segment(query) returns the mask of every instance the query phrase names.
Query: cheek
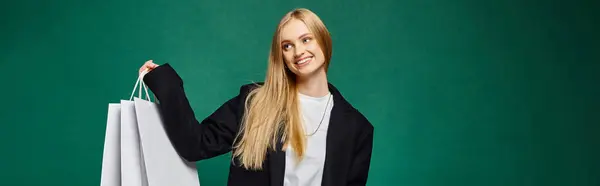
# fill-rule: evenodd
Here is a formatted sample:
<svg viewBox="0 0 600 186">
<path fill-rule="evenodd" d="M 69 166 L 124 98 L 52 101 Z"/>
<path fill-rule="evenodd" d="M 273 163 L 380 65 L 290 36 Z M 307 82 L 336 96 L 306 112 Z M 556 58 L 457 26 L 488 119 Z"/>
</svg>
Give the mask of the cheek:
<svg viewBox="0 0 600 186">
<path fill-rule="evenodd" d="M 289 51 L 287 52 L 284 51 L 283 54 L 284 62 L 287 64 L 291 63 L 292 60 L 293 62 L 293 54 L 290 52 Z"/>
<path fill-rule="evenodd" d="M 294 54 L 293 54 L 290 52 L 283 52 L 283 61 L 285 65 L 289 67 L 291 65 L 293 65 L 294 58 Z"/>
<path fill-rule="evenodd" d="M 315 42 L 314 42 L 309 45 L 308 45 L 306 49 L 312 53 L 314 55 L 322 56 L 323 54 L 323 53 L 319 45 Z"/>
</svg>

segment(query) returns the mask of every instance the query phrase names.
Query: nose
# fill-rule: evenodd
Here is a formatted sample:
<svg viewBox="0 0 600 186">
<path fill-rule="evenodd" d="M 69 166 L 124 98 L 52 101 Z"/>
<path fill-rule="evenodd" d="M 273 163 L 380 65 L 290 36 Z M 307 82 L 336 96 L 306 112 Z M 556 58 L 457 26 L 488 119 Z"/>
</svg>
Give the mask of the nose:
<svg viewBox="0 0 600 186">
<path fill-rule="evenodd" d="M 298 45 L 294 48 L 295 50 L 294 57 L 297 58 L 302 57 L 305 51 L 305 47 L 302 45 Z"/>
</svg>

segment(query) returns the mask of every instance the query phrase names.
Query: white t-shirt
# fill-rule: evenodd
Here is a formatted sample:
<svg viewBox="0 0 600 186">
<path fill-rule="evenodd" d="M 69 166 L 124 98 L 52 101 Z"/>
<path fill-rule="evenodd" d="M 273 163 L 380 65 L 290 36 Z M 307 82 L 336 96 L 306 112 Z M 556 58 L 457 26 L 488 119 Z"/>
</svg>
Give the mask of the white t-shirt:
<svg viewBox="0 0 600 186">
<path fill-rule="evenodd" d="M 286 159 L 284 179 L 284 186 L 314 186 L 321 185 L 326 149 L 326 139 L 328 127 L 329 126 L 330 114 L 333 107 L 333 97 L 330 92 L 326 96 L 320 97 L 313 97 L 303 94 L 299 94 L 300 111 L 303 119 L 303 124 L 307 138 L 305 154 L 303 160 L 296 164 L 297 157 L 294 150 L 289 145 L 286 150 Z M 320 127 L 318 126 L 322 119 Z"/>
</svg>

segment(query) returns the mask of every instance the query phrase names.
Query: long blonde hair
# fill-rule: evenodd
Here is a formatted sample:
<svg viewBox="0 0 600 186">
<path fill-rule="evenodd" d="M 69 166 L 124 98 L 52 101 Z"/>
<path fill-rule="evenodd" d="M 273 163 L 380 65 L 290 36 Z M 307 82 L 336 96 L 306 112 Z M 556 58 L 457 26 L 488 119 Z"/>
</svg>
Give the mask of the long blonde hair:
<svg viewBox="0 0 600 186">
<path fill-rule="evenodd" d="M 295 19 L 302 21 L 313 34 L 320 47 L 323 51 L 325 59 L 325 70 L 327 71 L 331 56 L 332 50 L 331 38 L 329 32 L 319 17 L 308 9 L 298 8 L 287 13 L 281 20 L 273 36 L 268 62 L 268 67 L 264 83 L 251 91 L 245 101 L 245 113 L 242 119 L 240 130 L 240 134 L 236 137 L 233 153 L 233 157 L 239 159 L 239 161 L 244 168 L 255 170 L 262 169 L 262 165 L 269 149 L 275 151 L 279 138 L 284 145 L 282 151 L 288 144 L 292 147 L 300 160 L 304 156 L 306 139 L 304 132 L 300 115 L 295 74 L 288 69 L 284 61 L 282 50 L 280 33 L 282 29 L 290 20 Z"/>
</svg>

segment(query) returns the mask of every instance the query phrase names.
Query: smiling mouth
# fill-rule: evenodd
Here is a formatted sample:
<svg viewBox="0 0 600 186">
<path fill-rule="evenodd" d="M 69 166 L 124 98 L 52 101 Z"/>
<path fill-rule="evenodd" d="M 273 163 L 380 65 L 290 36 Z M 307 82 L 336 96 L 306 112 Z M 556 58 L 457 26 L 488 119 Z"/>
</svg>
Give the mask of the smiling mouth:
<svg viewBox="0 0 600 186">
<path fill-rule="evenodd" d="M 308 63 L 313 57 L 314 56 L 310 56 L 303 58 L 295 62 L 296 65 L 302 65 Z"/>
</svg>

